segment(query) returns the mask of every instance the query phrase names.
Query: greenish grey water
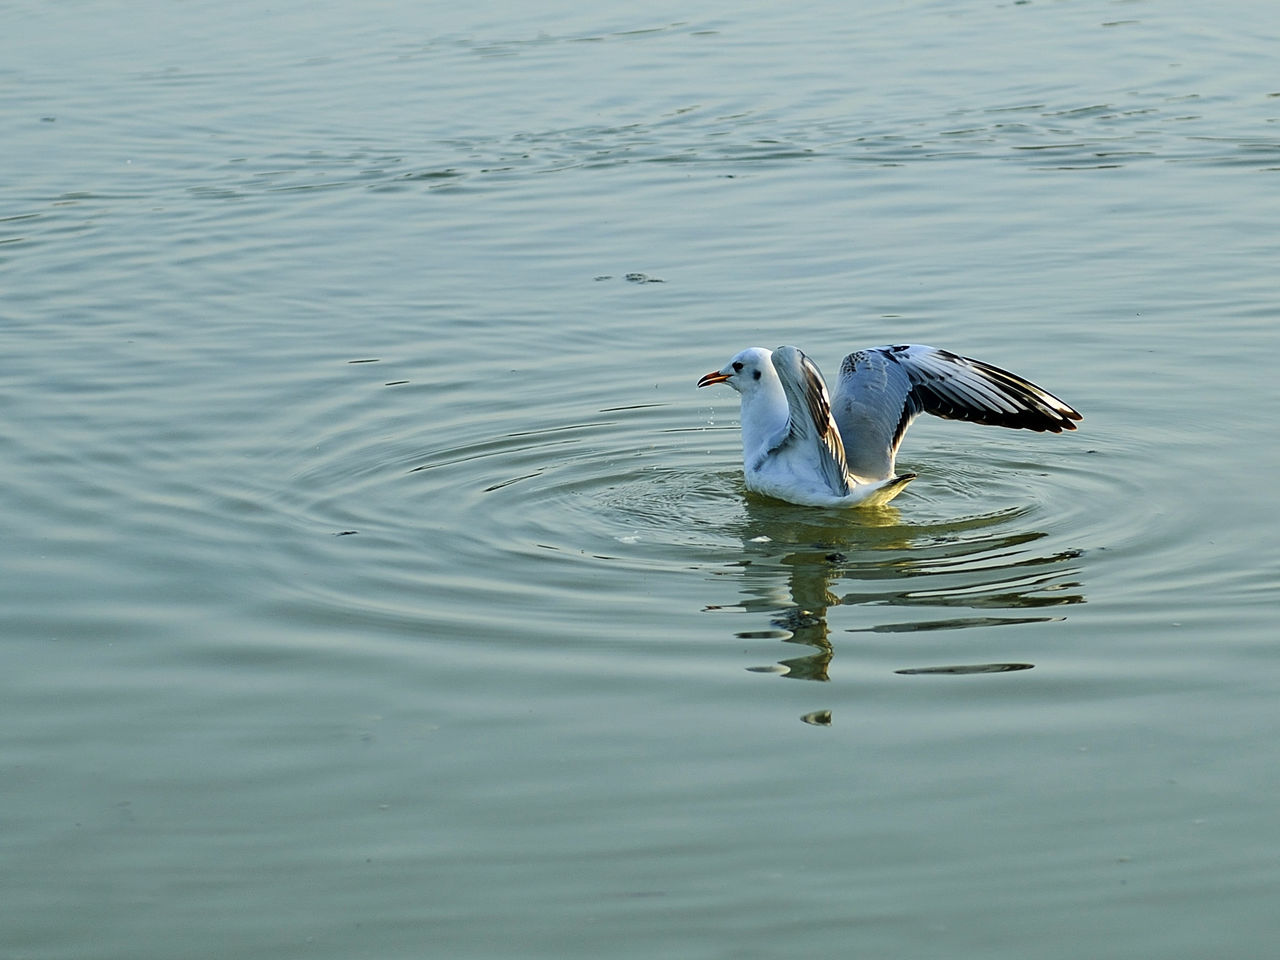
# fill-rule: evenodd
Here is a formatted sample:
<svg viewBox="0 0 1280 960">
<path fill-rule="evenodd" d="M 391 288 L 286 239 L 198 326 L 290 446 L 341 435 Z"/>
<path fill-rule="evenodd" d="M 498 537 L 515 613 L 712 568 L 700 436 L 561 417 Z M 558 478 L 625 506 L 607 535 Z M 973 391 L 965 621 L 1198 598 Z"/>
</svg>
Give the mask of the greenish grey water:
<svg viewBox="0 0 1280 960">
<path fill-rule="evenodd" d="M 1084 3 L 635 7 L 278 4 L 254 12 L 205 3 L 131 7 L 8 3 L 0 43 L 0 238 L 2 607 L 0 952 L 7 956 L 743 957 L 830 954 L 888 957 L 1266 956 L 1275 940 L 1280 851 L 1275 819 L 1277 713 L 1274 378 L 1280 95 L 1272 66 L 1279 27 L 1268 4 Z M 849 348 L 902 340 L 945 345 L 1027 374 L 1085 412 L 1077 435 L 1050 437 L 937 422 L 915 425 L 900 463 L 921 476 L 889 511 L 837 513 L 754 500 L 741 490 L 735 398 L 692 385 L 743 345 L 797 342 L 829 370 Z"/>
</svg>

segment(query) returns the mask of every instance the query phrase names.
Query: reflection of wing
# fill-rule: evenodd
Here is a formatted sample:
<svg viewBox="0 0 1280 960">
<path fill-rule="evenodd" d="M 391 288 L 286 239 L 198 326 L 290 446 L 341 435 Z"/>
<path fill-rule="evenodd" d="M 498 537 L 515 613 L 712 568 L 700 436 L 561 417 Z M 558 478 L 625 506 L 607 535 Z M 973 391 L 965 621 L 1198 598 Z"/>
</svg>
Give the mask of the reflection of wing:
<svg viewBox="0 0 1280 960">
<path fill-rule="evenodd" d="M 869 479 L 892 476 L 894 458 L 906 429 L 919 413 L 925 412 L 944 418 L 1044 432 L 1073 431 L 1081 415 L 1066 403 L 1029 381 L 999 367 L 933 347 L 918 345 L 882 346 L 852 353 L 843 360 L 832 411 L 845 445 L 849 468 L 857 477 Z"/>
<path fill-rule="evenodd" d="M 788 434 L 775 449 L 775 455 L 790 446 L 804 459 L 812 463 L 833 495 L 839 497 L 849 495 L 852 489 L 849 478 L 842 438 L 831 413 L 831 406 L 826 387 L 820 372 L 814 363 L 796 347 L 782 346 L 772 353 L 772 363 L 784 388 L 789 408 Z"/>
</svg>

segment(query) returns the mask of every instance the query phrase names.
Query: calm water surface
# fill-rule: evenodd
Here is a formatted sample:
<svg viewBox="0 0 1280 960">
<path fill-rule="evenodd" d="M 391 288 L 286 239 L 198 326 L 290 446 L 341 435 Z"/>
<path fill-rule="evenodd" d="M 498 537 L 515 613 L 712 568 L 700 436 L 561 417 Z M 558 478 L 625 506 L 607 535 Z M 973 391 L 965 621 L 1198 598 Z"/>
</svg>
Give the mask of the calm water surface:
<svg viewBox="0 0 1280 960">
<path fill-rule="evenodd" d="M 1280 932 L 1277 591 L 1274 412 L 1280 160 L 1279 23 L 1270 4 L 1161 2 L 811 5 L 613 5 L 274 4 L 270 7 L 5 3 L 0 51 L 0 231 L 2 635 L 0 670 L 0 953 L 7 957 L 1187 957 L 1267 956 Z M 830 372 L 850 348 L 901 340 L 946 346 L 1027 374 L 1085 412 L 1080 432 L 1059 438 L 933 421 L 913 428 L 899 463 L 921 476 L 890 509 L 835 513 L 748 497 L 741 484 L 736 397 L 693 384 L 743 346 L 798 343 Z"/>
</svg>

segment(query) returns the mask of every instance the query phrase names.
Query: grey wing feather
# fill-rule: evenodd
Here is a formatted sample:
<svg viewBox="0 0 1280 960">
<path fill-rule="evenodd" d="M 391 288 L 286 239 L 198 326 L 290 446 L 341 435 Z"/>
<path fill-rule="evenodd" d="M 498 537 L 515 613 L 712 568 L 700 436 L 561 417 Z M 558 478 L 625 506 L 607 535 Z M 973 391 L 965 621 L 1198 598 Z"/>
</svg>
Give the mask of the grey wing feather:
<svg viewBox="0 0 1280 960">
<path fill-rule="evenodd" d="M 893 460 L 906 429 L 921 411 L 949 419 L 1056 433 L 1073 429 L 1082 416 L 1063 401 L 1027 380 L 1002 368 L 937 348 L 920 345 L 881 346 L 848 355 L 842 363 L 840 379 L 832 409 L 846 446 L 850 470 L 857 476 L 888 476 L 893 470 Z"/>
<path fill-rule="evenodd" d="M 1059 432 L 1077 429 L 1074 422 L 1083 418 L 1077 411 L 1036 384 L 999 367 L 937 348 L 910 345 L 884 348 L 888 358 L 903 368 L 913 385 L 913 392 L 924 411 L 941 417 L 1041 432 Z"/>
<path fill-rule="evenodd" d="M 836 496 L 845 496 L 851 492 L 844 448 L 839 430 L 832 417 L 830 400 L 822 375 L 814 363 L 797 347 L 783 346 L 772 352 L 772 362 L 782 384 L 789 406 L 788 434 L 779 446 L 791 443 L 815 448 L 819 455 L 819 467 L 824 480 Z"/>
<path fill-rule="evenodd" d="M 913 383 L 901 365 L 892 362 L 878 349 L 850 353 L 842 363 L 840 377 L 832 403 L 832 412 L 844 443 L 848 468 L 859 479 L 870 480 L 886 479 L 893 475 L 895 455 L 906 429 L 923 408 L 913 393 Z"/>
</svg>

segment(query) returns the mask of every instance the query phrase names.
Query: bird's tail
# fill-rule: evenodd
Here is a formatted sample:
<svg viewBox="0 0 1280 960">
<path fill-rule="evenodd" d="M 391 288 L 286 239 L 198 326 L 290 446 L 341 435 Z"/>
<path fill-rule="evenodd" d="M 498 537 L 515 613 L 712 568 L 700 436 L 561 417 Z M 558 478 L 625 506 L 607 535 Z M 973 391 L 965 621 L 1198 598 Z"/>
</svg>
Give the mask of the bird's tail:
<svg viewBox="0 0 1280 960">
<path fill-rule="evenodd" d="M 880 506 L 888 503 L 905 489 L 906 485 L 918 475 L 912 473 L 907 473 L 869 484 L 865 488 L 866 492 L 864 497 L 856 502 L 858 506 Z"/>
</svg>

